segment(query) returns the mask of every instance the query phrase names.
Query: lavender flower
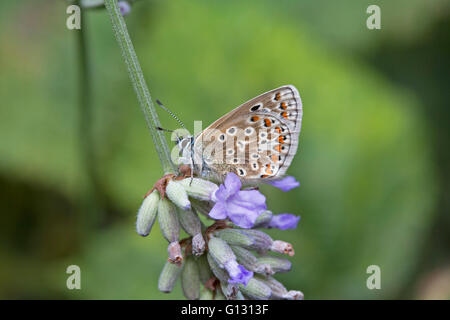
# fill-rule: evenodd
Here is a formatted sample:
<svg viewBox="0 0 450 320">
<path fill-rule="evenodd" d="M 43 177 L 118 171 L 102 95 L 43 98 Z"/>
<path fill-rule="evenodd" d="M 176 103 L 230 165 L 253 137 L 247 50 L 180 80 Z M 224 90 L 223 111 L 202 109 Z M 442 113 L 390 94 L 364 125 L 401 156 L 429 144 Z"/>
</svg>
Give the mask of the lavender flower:
<svg viewBox="0 0 450 320">
<path fill-rule="evenodd" d="M 291 229 L 295 229 L 300 219 L 300 216 L 296 216 L 291 214 L 279 214 L 273 216 L 268 225 L 269 228 L 277 228 L 282 230 Z"/>
<path fill-rule="evenodd" d="M 289 260 L 270 255 L 271 251 L 294 256 L 294 250 L 291 244 L 281 240 L 274 240 L 266 233 L 255 228 L 278 228 L 282 230 L 295 228 L 301 217 L 290 214 L 273 215 L 267 208 L 265 196 L 256 190 L 241 190 L 242 186 L 240 179 L 232 172 L 226 176 L 224 183 L 219 186 L 205 179 L 195 178 L 191 179 L 183 175 L 167 174 L 157 181 L 144 200 L 139 212 L 136 226 L 139 234 L 148 235 L 154 222 L 157 217 L 163 235 L 169 243 L 168 248 L 168 260 L 161 273 L 158 286 L 161 292 L 170 292 L 178 278 L 181 278 L 183 292 L 187 299 L 227 299 L 231 300 L 252 299 L 303 299 L 303 295 L 300 291 L 288 290 L 271 276 L 275 273 L 286 272 L 292 268 Z M 292 176 L 274 183 L 285 191 L 299 185 Z M 199 219 L 198 214 L 218 220 L 207 226 Z M 187 238 L 179 239 L 181 228 L 188 234 Z"/>
<path fill-rule="evenodd" d="M 269 182 L 269 184 L 285 192 L 290 191 L 290 190 L 300 186 L 300 182 L 296 181 L 296 179 L 292 176 L 288 176 L 280 180 L 277 180 Z"/>
<path fill-rule="evenodd" d="M 233 223 L 242 228 L 252 228 L 258 216 L 267 209 L 264 196 L 257 190 L 240 190 L 242 186 L 241 182 L 237 175 L 233 173 L 228 173 L 223 184 L 220 185 L 218 190 L 213 193 L 212 198 L 215 204 L 208 216 L 214 219 L 224 219 L 229 218 Z"/>
<path fill-rule="evenodd" d="M 246 286 L 248 282 L 253 276 L 253 272 L 246 270 L 244 266 L 237 264 L 236 257 L 232 250 L 226 242 L 222 239 L 214 237 L 210 239 L 208 244 L 210 253 L 213 259 L 218 263 L 219 267 L 224 268 L 228 273 L 229 277 L 228 282 L 231 283 L 240 283 Z"/>
<path fill-rule="evenodd" d="M 230 283 L 240 283 L 246 286 L 248 282 L 253 276 L 253 272 L 249 271 L 243 267 L 244 266 L 238 264 L 236 260 L 229 260 L 224 266 L 228 273 L 230 277 L 231 278 L 227 281 Z"/>
</svg>

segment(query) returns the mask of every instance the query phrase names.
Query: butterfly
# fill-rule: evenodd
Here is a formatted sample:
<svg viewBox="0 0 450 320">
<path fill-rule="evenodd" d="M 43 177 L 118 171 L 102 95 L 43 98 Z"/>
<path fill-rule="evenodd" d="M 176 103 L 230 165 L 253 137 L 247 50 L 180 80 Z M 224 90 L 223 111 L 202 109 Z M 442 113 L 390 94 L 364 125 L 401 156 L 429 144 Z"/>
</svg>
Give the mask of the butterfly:
<svg viewBox="0 0 450 320">
<path fill-rule="evenodd" d="M 302 118 L 302 102 L 297 89 L 290 84 L 264 93 L 246 102 L 220 118 L 196 136 L 191 135 L 178 139 L 178 145 L 181 156 L 179 162 L 189 165 L 193 174 L 201 177 L 220 182 L 224 180 L 227 173 L 232 172 L 238 175 L 244 184 L 257 184 L 263 182 L 267 182 L 281 178 L 289 167 L 297 151 Z"/>
</svg>

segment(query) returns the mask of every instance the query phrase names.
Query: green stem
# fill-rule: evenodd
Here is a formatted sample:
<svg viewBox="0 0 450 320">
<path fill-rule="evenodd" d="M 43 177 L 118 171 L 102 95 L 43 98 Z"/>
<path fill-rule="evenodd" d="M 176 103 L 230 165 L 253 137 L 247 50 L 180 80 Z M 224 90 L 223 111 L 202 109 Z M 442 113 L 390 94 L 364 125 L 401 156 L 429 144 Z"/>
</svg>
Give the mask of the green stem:
<svg viewBox="0 0 450 320">
<path fill-rule="evenodd" d="M 92 99 L 91 82 L 86 36 L 85 30 L 86 26 L 84 14 L 81 23 L 81 29 L 77 31 L 78 53 L 78 58 L 80 67 L 79 86 L 79 140 L 83 166 L 86 170 L 87 176 L 87 184 L 86 188 L 87 198 L 83 211 L 86 215 L 85 220 L 86 226 L 90 226 L 95 223 L 98 218 L 102 215 L 100 211 L 100 201 L 102 192 L 100 182 L 95 165 L 94 152 L 94 146 L 92 130 Z M 79 5 L 79 0 L 75 3 Z"/>
<path fill-rule="evenodd" d="M 163 169 L 164 173 L 171 173 L 175 172 L 175 168 L 171 160 L 169 147 L 163 132 L 158 130 L 157 127 L 160 127 L 160 122 L 154 106 L 137 57 L 124 20 L 120 12 L 118 5 L 117 0 L 105 0 L 105 5 L 108 11 L 116 38 L 122 51 L 122 55 L 126 63 L 129 74 L 141 108 L 145 116 L 146 121 Z"/>
</svg>

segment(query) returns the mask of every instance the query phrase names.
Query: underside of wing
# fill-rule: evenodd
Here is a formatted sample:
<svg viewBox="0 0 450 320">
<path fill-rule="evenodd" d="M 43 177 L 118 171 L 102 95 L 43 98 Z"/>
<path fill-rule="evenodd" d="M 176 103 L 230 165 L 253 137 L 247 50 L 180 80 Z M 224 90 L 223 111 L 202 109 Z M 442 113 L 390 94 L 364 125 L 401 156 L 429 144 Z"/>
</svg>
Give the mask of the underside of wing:
<svg viewBox="0 0 450 320">
<path fill-rule="evenodd" d="M 276 179 L 282 176 L 290 165 L 298 147 L 298 139 L 301 127 L 302 111 L 302 105 L 298 91 L 295 87 L 289 85 L 272 90 L 252 99 L 220 118 L 203 131 L 196 140 L 196 145 L 201 147 L 202 156 L 208 169 L 216 173 L 216 176 L 224 176 L 229 172 L 233 172 L 240 176 L 242 180 L 248 183 L 254 183 Z"/>
</svg>

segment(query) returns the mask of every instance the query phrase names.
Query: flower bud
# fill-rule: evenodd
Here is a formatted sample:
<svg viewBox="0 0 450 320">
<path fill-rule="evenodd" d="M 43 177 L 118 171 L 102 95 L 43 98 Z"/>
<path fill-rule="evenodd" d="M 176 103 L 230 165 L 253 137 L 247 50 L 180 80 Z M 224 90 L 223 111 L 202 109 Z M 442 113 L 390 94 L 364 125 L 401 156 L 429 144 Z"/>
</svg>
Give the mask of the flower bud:
<svg viewBox="0 0 450 320">
<path fill-rule="evenodd" d="M 249 247 L 249 248 L 254 249 L 261 251 L 265 251 L 270 249 L 272 245 L 273 241 L 273 240 L 270 236 L 263 232 L 258 230 L 252 230 L 245 230 L 245 233 L 252 237 L 254 240 L 254 244 L 250 246 Z"/>
<path fill-rule="evenodd" d="M 271 269 L 275 272 L 286 272 L 290 270 L 291 268 L 291 263 L 289 260 L 272 256 L 263 256 L 257 259 L 260 264 L 265 264 L 270 266 Z"/>
<path fill-rule="evenodd" d="M 234 284 L 229 283 L 221 282 L 221 286 L 222 292 L 227 299 L 228 300 L 236 300 L 237 293 L 239 292 L 239 288 L 238 285 L 233 283 Z"/>
<path fill-rule="evenodd" d="M 215 292 L 214 300 L 226 300 L 226 298 L 222 292 L 221 290 L 216 289 Z"/>
<path fill-rule="evenodd" d="M 210 201 L 202 201 L 195 199 L 191 198 L 191 204 L 193 208 L 194 208 L 196 212 L 202 214 L 206 216 L 209 216 L 209 212 L 211 211 L 214 205 L 214 202 Z"/>
<path fill-rule="evenodd" d="M 238 291 L 236 295 L 235 300 L 245 300 L 245 298 L 242 293 L 241 291 Z"/>
<path fill-rule="evenodd" d="M 254 278 L 251 278 L 248 283 L 246 287 L 241 284 L 239 286 L 240 289 L 245 296 L 251 299 L 258 300 L 265 300 L 269 299 L 272 293 L 270 287 L 265 284 L 261 281 L 258 280 Z"/>
<path fill-rule="evenodd" d="M 219 279 L 222 282 L 228 282 L 228 279 L 229 277 L 226 271 L 219 266 L 219 265 L 211 255 L 209 252 L 207 255 L 207 259 L 211 270 L 215 277 Z"/>
<path fill-rule="evenodd" d="M 271 220 L 273 215 L 271 211 L 267 210 L 263 212 L 257 217 L 257 218 L 254 225 L 254 228 L 263 228 L 267 227 Z"/>
<path fill-rule="evenodd" d="M 264 263 L 260 263 L 253 253 L 248 250 L 238 246 L 231 246 L 232 249 L 236 256 L 238 262 L 244 266 L 245 268 L 254 272 L 262 274 L 269 275 L 273 274 L 274 272 L 269 265 Z"/>
<path fill-rule="evenodd" d="M 176 205 L 183 210 L 187 210 L 191 208 L 191 204 L 188 198 L 188 195 L 183 186 L 177 181 L 173 180 L 169 180 L 169 181 L 166 188 L 166 194 L 171 201 Z"/>
<path fill-rule="evenodd" d="M 176 211 L 176 206 L 166 198 L 159 200 L 158 211 L 158 218 L 161 231 L 166 240 L 170 242 L 174 242 L 179 240 L 179 224 Z"/>
<path fill-rule="evenodd" d="M 178 265 L 170 263 L 171 262 L 166 262 L 166 263 L 160 275 L 159 281 L 158 283 L 158 287 L 161 292 L 167 293 L 171 292 L 177 279 L 180 274 L 182 267 Z"/>
<path fill-rule="evenodd" d="M 200 282 L 198 266 L 196 262 L 192 256 L 188 256 L 185 261 L 183 269 L 181 275 L 181 283 L 183 292 L 186 298 L 191 300 L 195 300 L 199 299 L 200 293 L 201 284 Z"/>
<path fill-rule="evenodd" d="M 216 235 L 229 244 L 232 245 L 248 247 L 252 246 L 255 242 L 253 238 L 243 231 L 235 229 L 230 228 L 226 228 L 216 232 Z"/>
<path fill-rule="evenodd" d="M 189 235 L 194 236 L 197 234 L 201 233 L 201 222 L 198 217 L 196 213 L 191 210 L 188 210 L 184 211 L 180 209 L 177 210 L 178 214 L 179 221 L 181 225 L 181 226 Z"/>
<path fill-rule="evenodd" d="M 253 276 L 253 272 L 249 271 L 242 266 L 237 263 L 236 258 L 231 248 L 227 244 L 223 239 L 213 237 L 209 241 L 208 245 L 209 249 L 209 252 L 214 260 L 218 263 L 219 267 L 225 268 L 229 276 L 228 283 L 240 283 L 245 286 L 248 282 Z"/>
<path fill-rule="evenodd" d="M 219 267 L 223 268 L 226 263 L 231 260 L 236 260 L 236 258 L 233 252 L 226 242 L 219 238 L 213 237 L 209 240 L 208 244 L 209 252 L 216 262 L 218 263 Z"/>
<path fill-rule="evenodd" d="M 213 300 L 213 293 L 210 289 L 203 287 L 202 286 L 200 293 L 199 301 L 200 300 Z"/>
<path fill-rule="evenodd" d="M 304 295 L 301 291 L 291 290 L 290 290 L 283 298 L 287 300 L 302 300 L 304 299 Z"/>
<path fill-rule="evenodd" d="M 136 226 L 137 233 L 142 236 L 147 236 L 150 232 L 153 225 L 156 219 L 158 210 L 158 204 L 160 197 L 158 191 L 154 191 L 144 199 L 142 204 L 138 212 Z"/>
<path fill-rule="evenodd" d="M 192 252 L 194 256 L 201 256 L 204 252 L 206 245 L 205 241 L 202 234 L 200 233 L 199 233 L 192 237 Z"/>
<path fill-rule="evenodd" d="M 199 271 L 199 275 L 201 283 L 204 284 L 212 277 L 213 277 L 213 272 L 212 274 L 211 269 L 207 259 L 206 255 L 203 255 L 198 258 L 197 259 L 197 263 Z"/>
<path fill-rule="evenodd" d="M 294 256 L 295 253 L 292 245 L 291 244 L 280 240 L 275 240 L 277 241 L 274 241 L 270 248 L 271 251 L 280 253 L 287 254 L 290 256 Z"/>
<path fill-rule="evenodd" d="M 266 276 L 268 277 L 258 275 L 256 278 L 268 286 L 269 286 L 272 292 L 271 299 L 284 299 L 285 295 L 289 294 L 287 290 L 284 286 L 284 285 L 272 277 L 270 276 Z"/>
<path fill-rule="evenodd" d="M 197 178 L 187 178 L 180 181 L 180 184 L 182 184 L 189 196 L 201 200 L 207 201 L 211 200 L 211 195 L 218 189 L 217 185 L 209 181 Z"/>
<path fill-rule="evenodd" d="M 181 247 L 178 241 L 177 241 L 170 243 L 168 247 L 168 252 L 169 256 L 168 261 L 175 264 L 181 265 L 183 259 L 181 249 Z"/>
</svg>

